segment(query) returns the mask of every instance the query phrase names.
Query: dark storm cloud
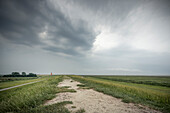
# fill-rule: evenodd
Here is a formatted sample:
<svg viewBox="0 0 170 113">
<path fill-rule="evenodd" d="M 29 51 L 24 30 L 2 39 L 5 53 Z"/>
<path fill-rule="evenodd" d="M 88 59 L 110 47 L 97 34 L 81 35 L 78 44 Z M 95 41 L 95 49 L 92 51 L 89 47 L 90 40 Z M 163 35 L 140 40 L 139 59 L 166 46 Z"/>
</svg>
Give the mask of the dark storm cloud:
<svg viewBox="0 0 170 113">
<path fill-rule="evenodd" d="M 32 4 L 38 4 L 35 1 L 30 4 L 30 2 L 24 1 L 26 2 L 20 1 L 15 1 L 2 0 L 0 4 L 0 25 L 0 32 L 2 36 L 16 43 L 25 44 L 26 44 L 30 45 L 39 43 L 38 39 L 34 37 L 38 37 L 36 35 L 36 30 L 35 32 L 33 28 L 38 27 L 36 28 L 40 27 L 41 29 L 41 26 L 37 24 L 40 24 L 33 21 L 35 21 L 36 13 L 38 13 L 36 9 L 36 6 Z"/>
<path fill-rule="evenodd" d="M 89 50 L 91 48 L 94 37 L 94 35 L 93 30 L 89 27 L 87 23 L 82 20 L 77 20 L 76 25 L 77 26 L 74 26 L 71 20 L 63 13 L 59 10 L 59 8 L 56 10 L 48 1 L 40 0 L 23 0 L 25 1 L 17 0 L 12 0 L 14 1 L 6 0 L 1 0 L 0 3 L 0 32 L 1 36 L 13 42 L 14 43 L 26 45 L 31 46 L 36 46 L 38 45 L 47 50 L 54 52 L 58 52 L 67 54 L 74 55 L 80 54 L 80 51 L 77 51 L 77 48 L 82 48 L 79 50 L 85 51 Z M 38 35 L 43 32 L 47 32 L 46 33 L 45 39 L 43 39 Z M 67 42 L 68 43 L 63 43 L 59 41 L 63 39 L 64 38 Z M 47 41 L 51 41 L 54 45 L 48 45 Z M 61 48 L 56 45 L 61 45 L 66 47 L 68 48 Z"/>
</svg>

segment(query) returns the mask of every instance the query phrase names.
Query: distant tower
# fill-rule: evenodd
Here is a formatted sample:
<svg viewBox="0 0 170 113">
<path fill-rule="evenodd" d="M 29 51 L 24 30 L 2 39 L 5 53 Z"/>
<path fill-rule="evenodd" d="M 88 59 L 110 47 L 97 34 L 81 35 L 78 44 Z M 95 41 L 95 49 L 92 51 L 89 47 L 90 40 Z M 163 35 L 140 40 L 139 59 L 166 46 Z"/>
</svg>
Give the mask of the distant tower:
<svg viewBox="0 0 170 113">
<path fill-rule="evenodd" d="M 51 74 L 52 76 L 52 71 Z"/>
</svg>

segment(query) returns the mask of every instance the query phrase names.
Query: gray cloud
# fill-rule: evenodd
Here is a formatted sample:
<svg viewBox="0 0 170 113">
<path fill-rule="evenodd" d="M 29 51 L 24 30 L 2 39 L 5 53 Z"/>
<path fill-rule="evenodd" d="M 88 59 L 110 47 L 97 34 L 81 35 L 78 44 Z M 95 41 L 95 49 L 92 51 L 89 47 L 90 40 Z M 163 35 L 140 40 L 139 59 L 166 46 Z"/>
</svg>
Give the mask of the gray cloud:
<svg viewBox="0 0 170 113">
<path fill-rule="evenodd" d="M 0 2 L 0 58 L 0 72 L 5 73 L 13 71 L 20 71 L 25 70 L 28 72 L 33 71 L 39 73 L 47 73 L 52 71 L 58 73 L 94 74 L 170 74 L 169 68 L 170 54 L 170 45 L 169 47 L 170 39 L 170 12 L 170 4 L 169 0 L 115 0 L 80 0 L 82 1 L 72 0 L 70 1 L 64 0 L 2 0 Z"/>
<path fill-rule="evenodd" d="M 86 51 L 90 49 L 95 35 L 92 30 L 85 21 L 81 20 L 77 20 L 77 26 L 74 26 L 69 18 L 66 18 L 65 14 L 62 13 L 59 9 L 55 10 L 54 6 L 47 1 L 39 0 L 35 1 L 29 0 L 21 1 L 16 0 L 12 1 L 1 1 L 0 25 L 0 32 L 3 37 L 15 43 L 20 44 L 31 46 L 35 46 L 40 45 L 43 49 L 48 50 L 54 52 L 62 52 L 66 54 L 75 55 L 81 54 L 79 53 L 81 52 L 74 50 L 77 48 L 81 48 L 82 51 Z M 48 41 L 52 41 L 51 42 L 57 45 L 59 44 L 66 47 L 63 52 L 61 47 L 54 46 L 48 45 L 48 43 L 43 44 Z M 41 37 L 38 34 L 42 32 L 46 32 L 47 34 L 46 38 L 43 43 Z M 66 40 L 67 41 L 66 45 L 58 40 L 62 39 L 62 38 Z"/>
</svg>

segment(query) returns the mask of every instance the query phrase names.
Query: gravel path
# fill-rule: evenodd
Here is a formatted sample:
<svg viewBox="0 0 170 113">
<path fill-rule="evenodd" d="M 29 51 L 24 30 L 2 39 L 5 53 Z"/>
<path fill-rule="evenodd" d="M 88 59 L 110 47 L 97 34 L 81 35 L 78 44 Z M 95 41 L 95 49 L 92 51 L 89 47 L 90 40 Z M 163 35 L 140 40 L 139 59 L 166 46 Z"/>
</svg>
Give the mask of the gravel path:
<svg viewBox="0 0 170 113">
<path fill-rule="evenodd" d="M 161 112 L 150 109 L 141 105 L 137 105 L 130 103 L 125 103 L 120 100 L 122 99 L 118 99 L 108 95 L 95 91 L 92 89 L 82 89 L 77 86 L 77 84 L 81 84 L 80 82 L 74 81 L 70 79 L 65 79 L 63 82 L 59 83 L 58 87 L 69 86 L 70 86 L 70 89 L 73 89 L 77 91 L 78 92 L 73 93 L 69 92 L 61 93 L 57 94 L 57 97 L 53 99 L 48 101 L 45 105 L 48 105 L 64 101 L 72 101 L 73 103 L 74 104 L 69 104 L 64 107 L 68 108 L 71 112 L 75 113 L 74 112 L 82 108 L 83 109 L 84 109 L 86 113 L 161 113 Z"/>
</svg>

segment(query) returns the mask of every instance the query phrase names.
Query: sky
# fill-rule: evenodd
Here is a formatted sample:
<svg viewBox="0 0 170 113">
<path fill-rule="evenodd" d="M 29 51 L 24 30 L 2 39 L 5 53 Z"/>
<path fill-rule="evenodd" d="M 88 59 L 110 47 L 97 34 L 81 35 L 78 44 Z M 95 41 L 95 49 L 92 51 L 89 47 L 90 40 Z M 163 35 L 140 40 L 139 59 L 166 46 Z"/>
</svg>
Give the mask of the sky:
<svg viewBox="0 0 170 113">
<path fill-rule="evenodd" d="M 13 72 L 31 72 L 41 74 L 49 74 L 53 71 L 53 74 L 81 74 L 88 75 L 92 74 L 99 75 L 170 75 L 170 0 L 0 0 L 0 74 L 5 74 Z"/>
</svg>

